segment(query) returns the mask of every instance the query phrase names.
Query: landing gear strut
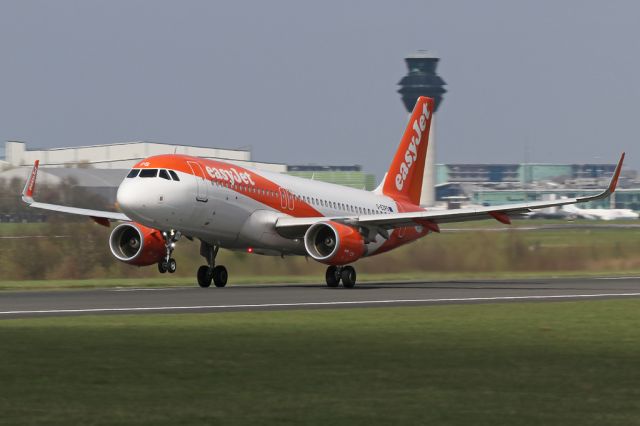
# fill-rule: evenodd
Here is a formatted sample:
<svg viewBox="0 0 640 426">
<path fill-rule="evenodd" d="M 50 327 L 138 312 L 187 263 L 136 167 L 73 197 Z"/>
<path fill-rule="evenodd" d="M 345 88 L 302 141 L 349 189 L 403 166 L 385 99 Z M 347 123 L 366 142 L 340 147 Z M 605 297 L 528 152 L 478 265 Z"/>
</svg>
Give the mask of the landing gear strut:
<svg viewBox="0 0 640 426">
<path fill-rule="evenodd" d="M 197 272 L 197 277 L 199 286 L 205 288 L 210 287 L 212 280 L 216 287 L 223 287 L 226 285 L 228 277 L 228 273 L 225 267 L 221 265 L 215 266 L 215 260 L 220 246 L 209 244 L 201 240 L 200 254 L 207 260 L 208 265 L 204 265 L 200 266 Z"/>
<path fill-rule="evenodd" d="M 172 229 L 168 232 L 164 231 L 163 230 L 162 235 L 165 241 L 165 248 L 166 252 L 165 256 L 162 261 L 158 262 L 158 269 L 160 273 L 175 273 L 177 268 L 177 264 L 175 260 L 171 256 L 175 247 L 176 242 L 180 239 L 181 233 Z"/>
<path fill-rule="evenodd" d="M 356 283 L 356 273 L 355 269 L 351 266 L 338 266 L 332 265 L 327 268 L 325 276 L 327 285 L 329 287 L 338 287 L 341 280 L 344 288 L 353 288 Z"/>
</svg>

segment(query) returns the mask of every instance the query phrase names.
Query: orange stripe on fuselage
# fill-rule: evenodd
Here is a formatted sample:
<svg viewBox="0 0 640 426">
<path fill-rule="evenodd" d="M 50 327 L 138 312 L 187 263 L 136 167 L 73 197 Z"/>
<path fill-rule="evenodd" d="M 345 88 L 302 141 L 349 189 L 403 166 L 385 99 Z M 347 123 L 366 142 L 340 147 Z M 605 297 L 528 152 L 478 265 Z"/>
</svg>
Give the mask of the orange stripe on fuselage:
<svg viewBox="0 0 640 426">
<path fill-rule="evenodd" d="M 261 176 L 255 171 L 236 165 L 220 161 L 176 154 L 169 154 L 149 157 L 137 163 L 133 168 L 148 168 L 169 169 L 192 175 L 194 174 L 187 162 L 197 162 L 202 167 L 205 179 L 223 186 L 237 193 L 252 199 L 269 207 L 274 210 L 296 217 L 324 217 L 324 215 L 302 199 L 274 182 Z"/>
</svg>

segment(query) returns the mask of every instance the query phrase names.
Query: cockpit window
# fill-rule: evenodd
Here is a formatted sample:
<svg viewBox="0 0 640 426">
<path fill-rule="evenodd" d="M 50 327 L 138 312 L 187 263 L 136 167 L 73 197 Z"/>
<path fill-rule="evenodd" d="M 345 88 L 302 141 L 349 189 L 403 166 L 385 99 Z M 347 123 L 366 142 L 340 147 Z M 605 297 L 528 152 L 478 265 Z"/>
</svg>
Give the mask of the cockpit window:
<svg viewBox="0 0 640 426">
<path fill-rule="evenodd" d="M 178 181 L 180 180 L 176 172 L 172 170 L 170 170 L 168 171 L 171 176 L 172 177 L 174 181 Z"/>
<path fill-rule="evenodd" d="M 158 169 L 142 169 L 140 172 L 139 177 L 142 178 L 153 178 L 157 176 Z"/>
<path fill-rule="evenodd" d="M 160 169 L 159 172 L 159 177 L 167 180 L 171 180 L 167 171 L 168 170 L 162 169 Z"/>
<path fill-rule="evenodd" d="M 140 170 L 138 169 L 131 169 L 127 176 L 125 177 L 130 178 L 135 178 L 138 174 Z"/>
</svg>

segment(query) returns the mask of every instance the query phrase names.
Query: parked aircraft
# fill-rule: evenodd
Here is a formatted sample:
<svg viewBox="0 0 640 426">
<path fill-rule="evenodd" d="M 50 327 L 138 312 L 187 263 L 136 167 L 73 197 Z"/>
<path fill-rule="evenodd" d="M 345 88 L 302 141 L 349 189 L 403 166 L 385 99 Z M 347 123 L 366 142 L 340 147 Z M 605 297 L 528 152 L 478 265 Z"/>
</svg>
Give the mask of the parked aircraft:
<svg viewBox="0 0 640 426">
<path fill-rule="evenodd" d="M 594 209 L 596 208 L 585 209 L 579 208 L 573 205 L 566 205 L 561 208 L 563 212 L 574 217 L 579 218 L 597 220 L 610 220 L 633 219 L 638 219 L 640 216 L 639 214 L 630 209 Z"/>
<path fill-rule="evenodd" d="M 228 278 L 227 268 L 214 262 L 220 248 L 274 256 L 297 255 L 306 256 L 328 265 L 325 276 L 328 287 L 354 287 L 357 273 L 351 264 L 363 257 L 381 254 L 439 230 L 439 224 L 492 218 L 509 225 L 511 215 L 519 215 L 537 209 L 583 202 L 608 197 L 615 189 L 624 158 L 623 152 L 608 188 L 595 196 L 494 206 L 431 211 L 419 206 L 426 152 L 434 102 L 431 98 L 419 97 L 386 176 L 378 188 L 372 192 L 280 174 L 259 171 L 220 161 L 182 155 L 162 155 L 146 158 L 134 166 L 118 188 L 117 200 L 122 212 L 99 211 L 37 202 L 33 198 L 38 166 L 37 160 L 23 190 L 22 198 L 30 207 L 87 216 L 108 227 L 111 221 L 120 222 L 110 234 L 109 243 L 112 254 L 119 260 L 136 266 L 156 265 L 161 273 L 175 271 L 177 266 L 172 254 L 177 242 L 182 236 L 200 241 L 200 253 L 207 262 L 197 270 L 197 280 L 200 287 L 225 286 Z"/>
</svg>

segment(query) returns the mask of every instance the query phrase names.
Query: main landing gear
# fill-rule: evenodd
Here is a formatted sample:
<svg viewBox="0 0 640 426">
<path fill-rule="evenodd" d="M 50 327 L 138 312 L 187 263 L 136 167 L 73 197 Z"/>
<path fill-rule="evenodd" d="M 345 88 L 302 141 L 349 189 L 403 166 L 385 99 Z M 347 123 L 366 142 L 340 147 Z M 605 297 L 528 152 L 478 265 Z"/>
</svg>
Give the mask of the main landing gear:
<svg viewBox="0 0 640 426">
<path fill-rule="evenodd" d="M 223 287 L 227 284 L 228 274 L 227 269 L 221 265 L 215 266 L 215 260 L 220 246 L 215 246 L 202 241 L 201 242 L 200 253 L 207 261 L 208 265 L 200 266 L 197 272 L 198 285 L 203 288 L 210 287 L 212 280 L 216 287 Z"/>
<path fill-rule="evenodd" d="M 160 273 L 165 273 L 167 272 L 172 273 L 176 273 L 177 265 L 175 259 L 171 258 L 176 243 L 180 238 L 182 234 L 178 231 L 170 230 L 169 232 L 163 231 L 162 235 L 165 241 L 165 247 L 166 253 L 164 258 L 158 264 L 158 269 Z"/>
<path fill-rule="evenodd" d="M 355 269 L 351 266 L 336 266 L 332 265 L 327 268 L 325 276 L 327 285 L 329 287 L 339 287 L 340 280 L 345 288 L 353 288 L 356 283 L 356 273 Z"/>
</svg>

